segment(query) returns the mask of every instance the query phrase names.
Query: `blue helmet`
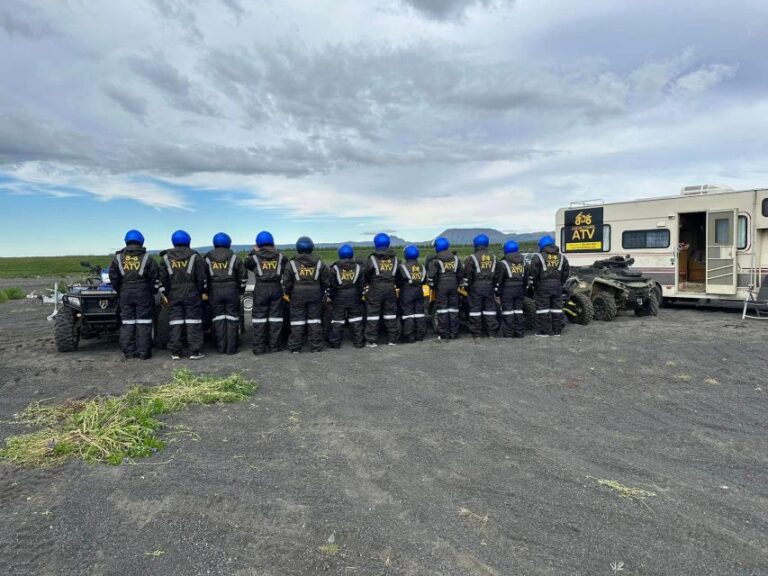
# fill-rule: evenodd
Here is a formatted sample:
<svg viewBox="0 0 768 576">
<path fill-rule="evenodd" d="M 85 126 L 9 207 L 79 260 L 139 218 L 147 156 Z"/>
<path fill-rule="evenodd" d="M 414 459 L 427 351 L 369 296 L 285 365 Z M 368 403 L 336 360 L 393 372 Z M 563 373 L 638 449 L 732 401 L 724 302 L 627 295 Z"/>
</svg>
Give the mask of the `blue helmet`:
<svg viewBox="0 0 768 576">
<path fill-rule="evenodd" d="M 299 254 L 310 254 L 314 249 L 314 244 L 311 238 L 306 236 L 302 236 L 297 240 L 296 245 L 296 249 Z"/>
<path fill-rule="evenodd" d="M 182 230 L 178 230 L 173 233 L 171 239 L 173 246 L 189 246 L 191 243 L 191 237 L 186 231 Z"/>
<path fill-rule="evenodd" d="M 539 239 L 538 243 L 539 251 L 544 250 L 544 248 L 548 246 L 555 245 L 555 239 L 549 235 L 545 235 Z"/>
<path fill-rule="evenodd" d="M 220 247 L 225 248 L 230 248 L 232 242 L 230 237 L 227 233 L 219 232 L 213 238 L 213 245 L 215 249 Z"/>
<path fill-rule="evenodd" d="M 144 237 L 140 231 L 133 229 L 127 232 L 124 239 L 126 245 L 130 243 L 138 243 L 139 245 L 143 245 L 145 240 Z"/>
<path fill-rule="evenodd" d="M 519 246 L 517 242 L 513 240 L 509 240 L 504 244 L 503 248 L 504 250 L 504 254 L 515 253 L 519 251 Z"/>
<path fill-rule="evenodd" d="M 338 255 L 340 259 L 352 259 L 354 256 L 354 251 L 352 247 L 348 244 L 344 244 L 339 247 L 338 251 Z"/>
<path fill-rule="evenodd" d="M 447 251 L 450 247 L 450 243 L 447 238 L 443 237 L 439 237 L 435 239 L 434 244 L 435 251 L 438 252 Z"/>
<path fill-rule="evenodd" d="M 406 260 L 411 260 L 418 259 L 420 254 L 419 248 L 413 245 L 409 245 L 404 248 L 404 256 Z"/>
<path fill-rule="evenodd" d="M 258 246 L 274 245 L 274 239 L 271 233 L 267 231 L 262 231 L 256 236 L 255 243 Z"/>
<path fill-rule="evenodd" d="M 473 240 L 473 244 L 475 248 L 487 248 L 490 242 L 489 237 L 485 234 L 478 234 Z"/>
<path fill-rule="evenodd" d="M 390 247 L 390 243 L 391 241 L 389 235 L 385 233 L 379 233 L 373 238 L 375 249 L 385 249 Z"/>
</svg>

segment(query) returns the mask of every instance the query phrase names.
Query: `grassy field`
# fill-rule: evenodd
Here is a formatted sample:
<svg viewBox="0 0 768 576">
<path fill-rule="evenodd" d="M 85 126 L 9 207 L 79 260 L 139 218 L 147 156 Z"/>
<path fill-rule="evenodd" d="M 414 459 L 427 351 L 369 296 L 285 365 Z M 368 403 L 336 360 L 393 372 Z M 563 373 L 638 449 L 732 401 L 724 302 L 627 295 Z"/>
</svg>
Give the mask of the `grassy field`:
<svg viewBox="0 0 768 576">
<path fill-rule="evenodd" d="M 80 261 L 87 261 L 93 265 L 108 266 L 112 257 L 111 255 L 95 256 L 86 256 L 30 257 L 14 257 L 0 258 L 0 278 L 11 278 L 60 277 L 83 275 L 88 271 L 80 265 Z M 336 249 L 320 249 L 315 252 L 324 262 L 331 263 L 337 259 Z M 471 246 L 455 246 L 455 251 L 463 258 L 471 254 L 473 250 Z M 356 248 L 356 255 L 357 259 L 363 259 L 373 250 L 369 248 Z M 522 253 L 536 250 L 535 243 L 525 243 L 520 246 Z M 434 250 L 429 246 L 420 246 L 422 260 Z M 502 255 L 502 246 L 494 245 L 490 247 L 495 253 Z M 285 254 L 290 258 L 296 253 L 286 249 Z M 396 248 L 397 255 L 402 256 L 402 248 Z"/>
</svg>

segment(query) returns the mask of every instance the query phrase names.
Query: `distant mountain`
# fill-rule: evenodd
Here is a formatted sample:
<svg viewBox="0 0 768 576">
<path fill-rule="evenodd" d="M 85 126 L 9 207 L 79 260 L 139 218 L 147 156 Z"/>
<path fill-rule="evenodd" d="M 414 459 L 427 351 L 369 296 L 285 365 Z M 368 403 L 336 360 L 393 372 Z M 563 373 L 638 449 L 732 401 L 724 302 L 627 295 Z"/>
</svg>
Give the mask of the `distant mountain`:
<svg viewBox="0 0 768 576">
<path fill-rule="evenodd" d="M 450 241 L 452 245 L 471 245 L 475 237 L 479 234 L 485 234 L 489 237 L 491 244 L 502 244 L 508 240 L 514 240 L 520 242 L 527 242 L 536 241 L 542 236 L 546 234 L 554 235 L 553 232 L 548 231 L 525 233 L 504 233 L 498 230 L 490 228 L 452 228 L 444 231 L 439 235 L 445 237 Z"/>
<path fill-rule="evenodd" d="M 373 248 L 373 241 L 349 241 L 336 243 L 320 242 L 316 243 L 316 248 L 321 249 L 325 249 L 329 248 L 336 249 L 342 244 L 349 244 L 354 247 L 368 247 Z M 235 253 L 248 252 L 253 248 L 253 245 L 235 245 L 233 244 L 231 248 Z M 391 246 L 396 247 L 405 246 L 408 242 L 394 235 L 390 235 L 391 242 Z M 276 247 L 281 250 L 286 250 L 291 251 L 295 249 L 295 244 L 281 244 Z M 210 246 L 196 247 L 193 249 L 204 255 L 214 247 Z"/>
</svg>

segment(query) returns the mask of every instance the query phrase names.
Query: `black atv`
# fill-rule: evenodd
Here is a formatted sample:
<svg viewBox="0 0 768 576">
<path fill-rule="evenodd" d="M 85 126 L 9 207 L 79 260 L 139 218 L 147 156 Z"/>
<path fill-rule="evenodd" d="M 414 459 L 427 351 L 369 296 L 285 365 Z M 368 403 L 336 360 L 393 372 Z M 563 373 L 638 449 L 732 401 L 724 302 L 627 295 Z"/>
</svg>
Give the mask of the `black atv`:
<svg viewBox="0 0 768 576">
<path fill-rule="evenodd" d="M 588 325 L 595 317 L 592 303 L 587 295 L 577 291 L 579 286 L 579 279 L 572 277 L 565 281 L 563 288 L 563 312 L 568 320 L 572 323 L 582 325 Z M 533 285 L 529 284 L 524 304 L 524 311 L 526 322 L 526 327 L 530 330 L 535 330 L 535 323 L 536 309 L 534 295 Z"/>
<path fill-rule="evenodd" d="M 48 319 L 54 321 L 54 338 L 56 347 L 59 352 L 71 352 L 77 350 L 80 339 L 89 339 L 115 336 L 119 333 L 120 321 L 117 292 L 111 286 L 107 272 L 98 266 L 93 266 L 87 262 L 81 262 L 82 266 L 88 269 L 89 274 L 83 281 L 69 284 L 66 291 L 60 298 L 56 294 L 54 312 Z"/>
</svg>

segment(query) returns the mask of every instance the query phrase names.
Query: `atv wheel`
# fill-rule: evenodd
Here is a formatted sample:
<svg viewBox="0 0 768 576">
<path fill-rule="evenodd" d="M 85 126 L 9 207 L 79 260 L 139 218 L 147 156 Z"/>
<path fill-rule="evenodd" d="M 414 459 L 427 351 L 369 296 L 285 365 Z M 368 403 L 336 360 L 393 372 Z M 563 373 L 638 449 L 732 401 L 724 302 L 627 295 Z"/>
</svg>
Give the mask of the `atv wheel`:
<svg viewBox="0 0 768 576">
<path fill-rule="evenodd" d="M 63 353 L 76 351 L 78 347 L 80 335 L 76 317 L 72 309 L 63 306 L 55 317 L 54 338 L 57 350 Z"/>
<path fill-rule="evenodd" d="M 170 337 L 170 307 L 161 306 L 157 312 L 156 317 L 155 326 L 154 343 L 155 347 L 162 350 L 167 349 Z"/>
<path fill-rule="evenodd" d="M 606 292 L 598 292 L 592 299 L 592 304 L 594 312 L 594 319 L 602 321 L 610 321 L 614 320 L 617 314 L 617 305 L 613 294 Z"/>
<path fill-rule="evenodd" d="M 535 302 L 533 298 L 525 297 L 523 307 L 524 311 L 524 315 L 526 330 L 534 330 L 536 323 L 536 309 Z"/>
<path fill-rule="evenodd" d="M 588 296 L 582 293 L 572 293 L 564 308 L 574 313 L 574 315 L 564 312 L 570 322 L 582 325 L 587 325 L 594 319 L 594 311 L 592 303 Z"/>
<path fill-rule="evenodd" d="M 651 316 L 657 316 L 659 309 L 659 304 L 654 289 L 651 293 L 642 308 L 635 310 L 635 314 L 640 317 Z"/>
<path fill-rule="evenodd" d="M 652 294 L 654 294 L 659 307 L 664 307 L 665 305 L 661 287 L 657 285 L 652 289 Z"/>
</svg>

